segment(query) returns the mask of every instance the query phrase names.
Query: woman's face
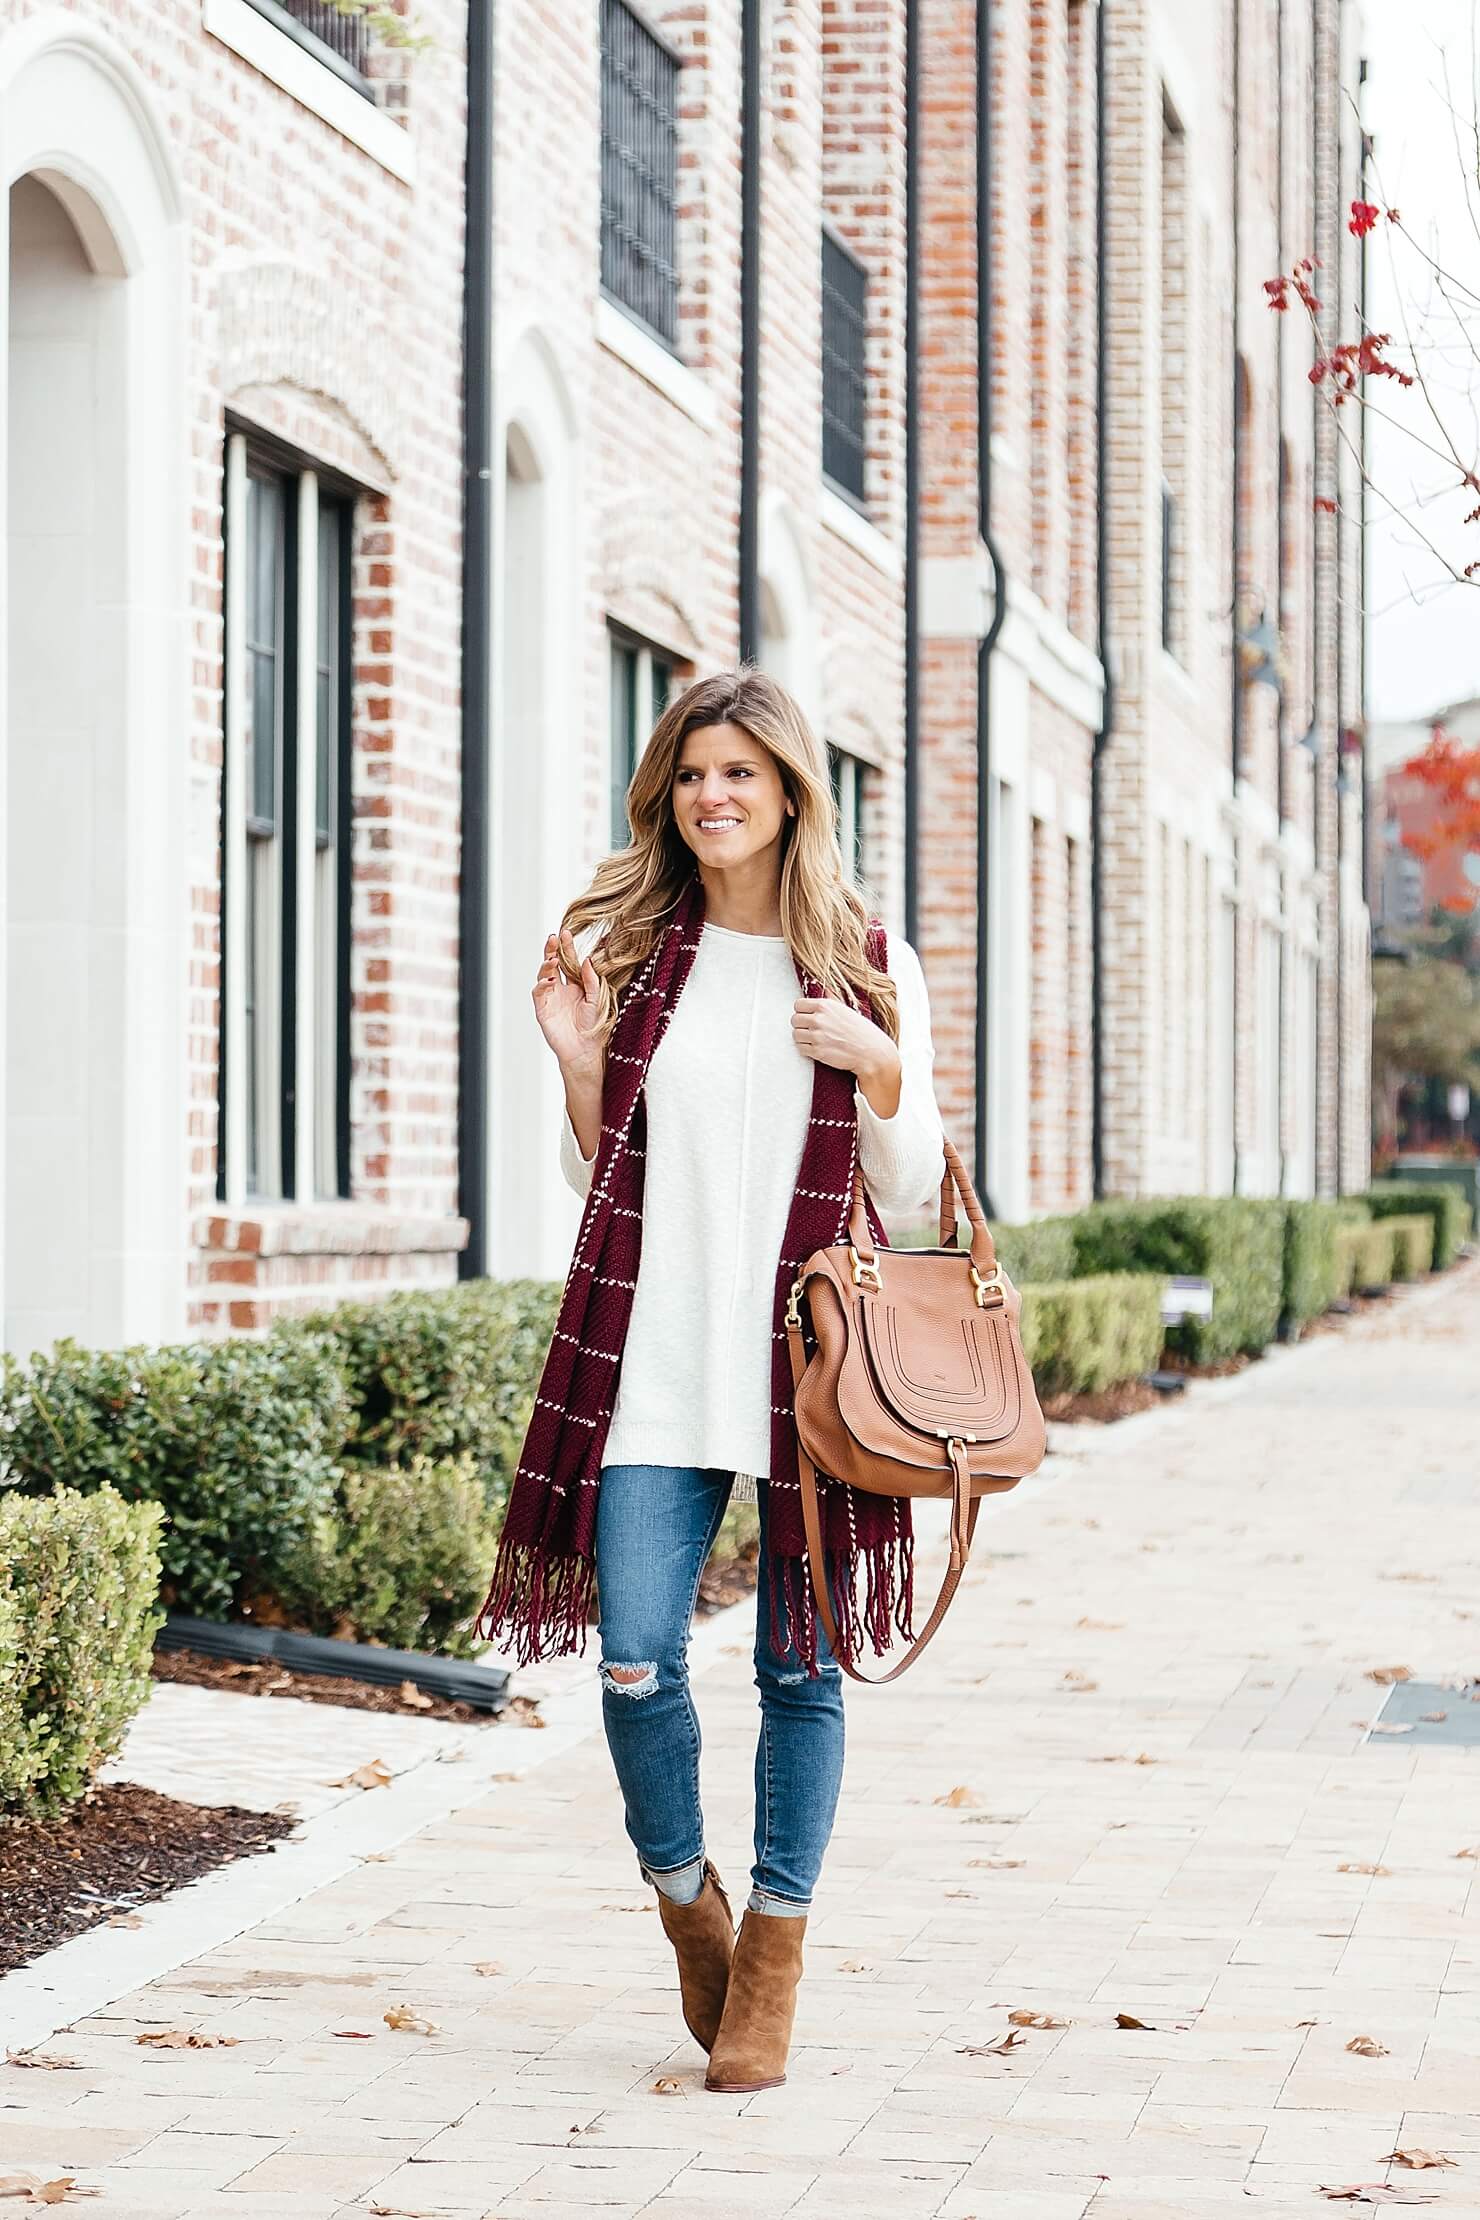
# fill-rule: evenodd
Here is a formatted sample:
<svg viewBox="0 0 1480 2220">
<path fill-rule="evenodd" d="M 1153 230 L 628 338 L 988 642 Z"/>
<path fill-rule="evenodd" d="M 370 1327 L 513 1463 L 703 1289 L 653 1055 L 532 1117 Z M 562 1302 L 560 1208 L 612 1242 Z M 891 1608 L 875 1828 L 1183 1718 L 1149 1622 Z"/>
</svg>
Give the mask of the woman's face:
<svg viewBox="0 0 1480 2220">
<path fill-rule="evenodd" d="M 693 730 L 685 738 L 672 781 L 671 799 L 678 830 L 701 864 L 723 871 L 747 864 L 778 842 L 790 808 L 776 761 L 763 746 L 739 725 L 727 723 Z"/>
</svg>

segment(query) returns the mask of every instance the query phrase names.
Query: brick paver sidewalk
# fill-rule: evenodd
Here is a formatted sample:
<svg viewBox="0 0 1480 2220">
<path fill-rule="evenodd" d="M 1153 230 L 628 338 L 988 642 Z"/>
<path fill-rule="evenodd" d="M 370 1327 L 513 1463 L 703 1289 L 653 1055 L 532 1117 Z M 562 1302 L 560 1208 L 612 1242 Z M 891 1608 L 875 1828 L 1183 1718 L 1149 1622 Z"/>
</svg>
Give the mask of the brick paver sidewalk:
<svg viewBox="0 0 1480 2220">
<path fill-rule="evenodd" d="M 895 1692 L 852 1692 L 845 1809 L 813 1926 L 791 2084 L 748 2101 L 704 2095 L 698 2054 L 682 2035 L 658 1922 L 634 1880 L 603 1748 L 596 1738 L 93 2019 L 58 2043 L 85 2073 L 0 2072 L 0 2166 L 71 2167 L 102 2189 L 97 2220 L 323 2220 L 352 2215 L 848 2215 L 850 2220 L 1185 2220 L 1251 2210 L 1275 2220 L 1327 2211 L 1319 2186 L 1399 2181 L 1451 2213 L 1480 2214 L 1480 1859 L 1480 1768 L 1467 1753 L 1362 1733 L 1385 1699 L 1367 1669 L 1401 1665 L 1436 1681 L 1480 1670 L 1480 1273 L 1475 1266 L 1120 1430 L 1072 1434 L 1047 1473 L 984 1521 L 982 1563 L 930 1659 Z M 701 1684 L 715 1855 L 740 1892 L 754 1703 L 740 1622 L 732 1648 Z M 149 2052 L 133 2037 L 161 2024 L 235 2035 L 234 2049 Z M 1456 2167 L 1415 2173 L 1383 2163 L 1400 2144 L 1449 2154 Z M 381 2014 L 397 2002 L 424 2012 L 438 2033 L 392 2033 Z M 1061 2021 L 1001 2050 L 1014 2008 Z"/>
</svg>

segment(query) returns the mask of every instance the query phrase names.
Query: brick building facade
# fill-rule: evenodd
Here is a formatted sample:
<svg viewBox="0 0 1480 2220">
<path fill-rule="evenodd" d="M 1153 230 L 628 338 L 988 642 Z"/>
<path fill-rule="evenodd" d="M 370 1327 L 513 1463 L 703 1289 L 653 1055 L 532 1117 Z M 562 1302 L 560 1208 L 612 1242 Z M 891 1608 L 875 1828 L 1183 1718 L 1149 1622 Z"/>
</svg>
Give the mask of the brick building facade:
<svg viewBox="0 0 1480 2220">
<path fill-rule="evenodd" d="M 1357 500 L 1295 331 L 1263 309 L 1262 279 L 1313 248 L 1354 301 L 1353 11 L 1338 0 L 1240 0 L 1192 13 L 1165 0 L 498 0 L 486 116 L 468 109 L 467 0 L 415 0 L 423 50 L 392 48 L 318 0 L 0 0 L 0 149 L 9 195 L 5 474 L 8 524 L 3 1255 L 7 1344 L 220 1330 L 351 1289 L 564 1267 L 576 1209 L 553 1164 L 559 1086 L 528 1005 L 541 940 L 621 826 L 624 783 L 664 692 L 748 647 L 798 695 L 829 744 L 846 843 L 889 925 L 917 939 L 932 983 L 941 1105 L 1003 1216 L 1075 1207 L 1097 1190 L 1325 1191 L 1365 1176 L 1366 917 L 1361 905 L 1359 794 L 1337 791 L 1341 735 L 1361 723 Z M 479 121 L 491 136 L 489 217 L 464 255 Z M 487 705 L 465 676 L 464 595 L 491 673 Z M 465 285 L 478 266 L 477 342 L 464 348 Z"/>
</svg>

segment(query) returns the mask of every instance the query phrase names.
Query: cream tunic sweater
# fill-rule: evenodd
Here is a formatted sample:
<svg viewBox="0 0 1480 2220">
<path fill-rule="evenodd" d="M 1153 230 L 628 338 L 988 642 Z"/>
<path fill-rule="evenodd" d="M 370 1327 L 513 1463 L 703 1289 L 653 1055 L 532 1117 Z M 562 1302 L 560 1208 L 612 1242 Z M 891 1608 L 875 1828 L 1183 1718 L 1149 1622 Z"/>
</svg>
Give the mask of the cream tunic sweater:
<svg viewBox="0 0 1480 2220">
<path fill-rule="evenodd" d="M 793 1043 L 790 1017 L 801 988 L 784 938 L 738 933 L 706 922 L 688 979 L 646 1079 L 647 1133 L 641 1259 L 603 1463 L 693 1466 L 766 1477 L 769 1471 L 771 1351 L 774 1281 L 810 1114 L 815 1065 Z M 927 993 L 919 960 L 907 942 L 890 936 L 889 967 L 899 995 L 901 1102 L 892 1118 L 880 1118 L 856 1090 L 861 1163 L 870 1194 L 882 1212 L 907 1213 L 934 1202 L 943 1173 L 942 1129 L 933 1091 L 933 1054 Z M 595 1159 L 584 1159 L 567 1115 L 562 1119 L 561 1168 L 578 1195 L 588 1192 Z"/>
</svg>

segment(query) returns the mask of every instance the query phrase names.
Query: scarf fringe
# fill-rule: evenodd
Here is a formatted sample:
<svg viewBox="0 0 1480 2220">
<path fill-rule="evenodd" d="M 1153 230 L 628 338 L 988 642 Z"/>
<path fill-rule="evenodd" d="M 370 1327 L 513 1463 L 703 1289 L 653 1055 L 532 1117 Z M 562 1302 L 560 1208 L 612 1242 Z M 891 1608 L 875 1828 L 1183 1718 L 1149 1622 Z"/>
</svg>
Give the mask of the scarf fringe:
<svg viewBox="0 0 1480 2220">
<path fill-rule="evenodd" d="M 483 1638 L 513 1653 L 519 1665 L 527 1667 L 545 1659 L 584 1652 L 595 1592 L 595 1559 L 574 1553 L 551 1556 L 538 1543 L 515 1543 L 506 1536 L 499 1548 L 489 1593 L 475 1622 L 475 1631 Z"/>
<path fill-rule="evenodd" d="M 884 1542 L 852 1550 L 828 1550 L 826 1560 L 840 1652 L 851 1664 L 867 1645 L 878 1658 L 887 1654 L 896 1642 L 913 1639 L 914 1553 L 912 1536 L 906 1533 Z M 795 1655 L 812 1679 L 820 1672 L 819 1622 L 807 1559 L 772 1554 L 771 1563 L 771 1641 L 776 1657 Z"/>
</svg>

